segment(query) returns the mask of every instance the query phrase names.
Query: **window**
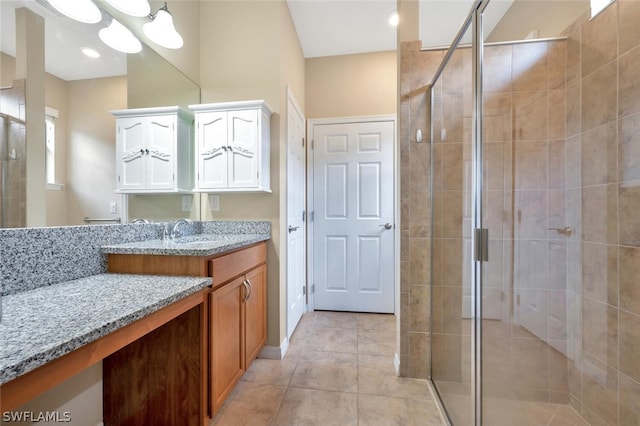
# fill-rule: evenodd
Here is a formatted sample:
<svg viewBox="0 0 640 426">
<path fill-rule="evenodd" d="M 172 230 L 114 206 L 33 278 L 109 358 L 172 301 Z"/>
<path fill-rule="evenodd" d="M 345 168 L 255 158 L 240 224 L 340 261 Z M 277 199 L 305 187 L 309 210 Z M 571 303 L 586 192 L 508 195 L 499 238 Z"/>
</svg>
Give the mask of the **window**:
<svg viewBox="0 0 640 426">
<path fill-rule="evenodd" d="M 591 10 L 591 18 L 593 18 L 597 15 L 614 1 L 615 0 L 590 0 Z"/>
<path fill-rule="evenodd" d="M 46 145 L 45 162 L 46 184 L 55 184 L 55 121 L 58 117 L 58 111 L 52 108 L 46 107 L 45 112 L 45 139 Z"/>
</svg>

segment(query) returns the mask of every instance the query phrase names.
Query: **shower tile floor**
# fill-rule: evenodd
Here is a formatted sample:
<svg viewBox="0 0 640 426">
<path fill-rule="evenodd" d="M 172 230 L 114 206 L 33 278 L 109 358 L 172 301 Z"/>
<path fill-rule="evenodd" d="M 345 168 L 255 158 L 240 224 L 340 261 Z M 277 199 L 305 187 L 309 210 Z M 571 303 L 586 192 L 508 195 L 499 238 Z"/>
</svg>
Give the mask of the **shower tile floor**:
<svg viewBox="0 0 640 426">
<path fill-rule="evenodd" d="M 292 338 L 284 360 L 256 359 L 211 423 L 218 426 L 261 425 L 413 425 L 446 425 L 434 400 L 430 382 L 418 379 L 400 378 L 395 375 L 393 362 L 396 338 L 396 319 L 393 315 L 326 312 L 311 312 L 304 315 Z"/>
</svg>

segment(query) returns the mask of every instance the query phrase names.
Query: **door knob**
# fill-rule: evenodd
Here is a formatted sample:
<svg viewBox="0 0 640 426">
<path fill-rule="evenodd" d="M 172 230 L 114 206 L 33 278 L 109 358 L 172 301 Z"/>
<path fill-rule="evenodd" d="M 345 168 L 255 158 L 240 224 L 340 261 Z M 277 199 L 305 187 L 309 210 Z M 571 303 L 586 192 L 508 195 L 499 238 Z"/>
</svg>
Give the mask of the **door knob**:
<svg viewBox="0 0 640 426">
<path fill-rule="evenodd" d="M 299 230 L 299 226 L 290 226 L 292 225 L 288 226 L 288 232 L 290 233 L 297 230 L 298 228 Z"/>
<path fill-rule="evenodd" d="M 393 225 L 389 223 L 385 223 L 385 224 L 379 226 L 383 227 L 388 230 L 392 229 Z"/>
</svg>

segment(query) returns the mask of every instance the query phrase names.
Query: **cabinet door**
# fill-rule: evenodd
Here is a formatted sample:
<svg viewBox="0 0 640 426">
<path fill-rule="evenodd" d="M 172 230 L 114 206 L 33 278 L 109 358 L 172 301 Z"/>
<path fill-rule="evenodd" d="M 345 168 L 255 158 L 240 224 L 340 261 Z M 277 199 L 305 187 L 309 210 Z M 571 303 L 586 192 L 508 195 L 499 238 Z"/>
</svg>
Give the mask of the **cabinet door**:
<svg viewBox="0 0 640 426">
<path fill-rule="evenodd" d="M 221 112 L 210 112 L 198 114 L 197 121 L 197 171 L 198 189 L 208 189 L 223 188 L 227 186 L 227 150 L 227 113 L 223 111 Z"/>
<path fill-rule="evenodd" d="M 231 148 L 228 153 L 229 157 L 229 176 L 228 187 L 233 188 L 254 187 L 258 187 L 258 110 L 228 111 L 229 135 L 228 143 Z"/>
<path fill-rule="evenodd" d="M 240 378 L 244 372 L 243 331 L 243 299 L 245 295 L 243 283 L 244 277 L 240 277 L 213 292 L 210 297 L 211 302 L 210 309 L 210 329 L 211 337 L 210 341 L 211 361 L 211 406 L 215 414 Z"/>
<path fill-rule="evenodd" d="M 266 266 L 263 265 L 247 273 L 246 278 L 250 284 L 250 293 L 248 298 L 245 303 L 245 352 L 246 356 L 245 365 L 246 369 L 255 358 L 256 358 L 266 342 Z"/>
<path fill-rule="evenodd" d="M 144 149 L 145 125 L 143 118 L 139 117 L 127 117 L 117 119 L 116 133 L 117 173 L 117 188 L 120 190 L 141 189 L 145 188 L 145 177 L 146 179 L 145 162 L 146 158 Z"/>
<path fill-rule="evenodd" d="M 147 189 L 170 189 L 174 188 L 175 176 L 175 151 L 177 142 L 176 133 L 176 116 L 157 116 L 155 117 L 147 117 L 147 127 L 145 155 L 147 163 Z"/>
</svg>

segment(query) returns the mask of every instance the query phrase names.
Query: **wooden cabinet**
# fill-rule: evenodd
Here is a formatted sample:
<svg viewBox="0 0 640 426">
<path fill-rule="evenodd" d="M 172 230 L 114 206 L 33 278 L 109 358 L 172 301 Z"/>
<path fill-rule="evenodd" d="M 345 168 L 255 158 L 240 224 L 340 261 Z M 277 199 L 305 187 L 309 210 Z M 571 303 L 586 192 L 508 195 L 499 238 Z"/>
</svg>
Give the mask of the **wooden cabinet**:
<svg viewBox="0 0 640 426">
<path fill-rule="evenodd" d="M 210 104 L 190 105 L 189 108 L 195 113 L 196 145 L 196 191 L 207 192 L 246 192 L 261 191 L 270 192 L 270 118 L 272 111 L 264 101 L 247 101 Z"/>
<path fill-rule="evenodd" d="M 208 341 L 209 370 L 208 409 L 211 416 L 216 413 L 254 359 L 258 356 L 266 341 L 267 290 L 266 243 L 262 242 L 230 253 L 211 257 L 108 254 L 108 267 L 110 272 L 121 273 L 175 275 L 208 275 L 213 277 L 213 290 L 208 297 Z"/>
<path fill-rule="evenodd" d="M 248 367 L 254 359 L 258 356 L 266 341 L 266 266 L 261 266 L 246 273 L 246 279 L 249 285 L 249 295 L 245 302 L 245 366 Z"/>
<path fill-rule="evenodd" d="M 243 301 L 245 296 L 244 285 L 244 277 L 240 277 L 233 281 L 213 292 L 210 296 L 210 347 L 211 381 L 210 404 L 213 409 L 213 414 L 217 411 L 245 371 L 245 363 L 243 349 L 243 330 L 244 326 L 243 313 Z"/>
<path fill-rule="evenodd" d="M 191 192 L 193 188 L 194 161 L 193 157 L 194 147 L 192 126 L 193 120 L 192 113 L 177 107 L 146 108 L 111 111 L 116 118 L 116 159 L 117 193 L 168 193 Z"/>
<path fill-rule="evenodd" d="M 215 288 L 210 297 L 210 333 L 211 379 L 212 387 L 210 395 L 213 415 L 217 412 L 230 392 L 254 359 L 258 356 L 266 341 L 266 246 L 263 244 L 215 259 L 211 262 L 213 277 L 242 274 L 226 282 L 215 284 Z"/>
</svg>

